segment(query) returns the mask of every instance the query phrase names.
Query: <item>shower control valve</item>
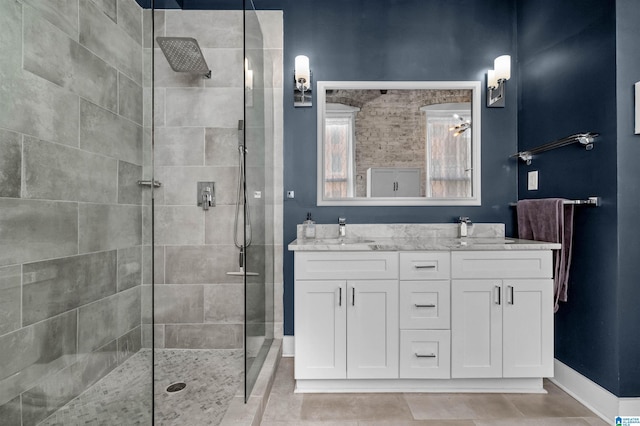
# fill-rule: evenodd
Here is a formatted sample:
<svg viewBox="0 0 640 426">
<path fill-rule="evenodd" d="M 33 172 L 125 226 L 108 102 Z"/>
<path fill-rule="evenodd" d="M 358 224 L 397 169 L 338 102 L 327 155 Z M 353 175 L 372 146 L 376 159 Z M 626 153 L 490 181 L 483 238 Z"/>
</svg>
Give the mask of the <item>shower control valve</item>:
<svg viewBox="0 0 640 426">
<path fill-rule="evenodd" d="M 211 207 L 215 206 L 215 182 L 197 182 L 197 205 L 201 207 L 206 211 Z"/>
</svg>

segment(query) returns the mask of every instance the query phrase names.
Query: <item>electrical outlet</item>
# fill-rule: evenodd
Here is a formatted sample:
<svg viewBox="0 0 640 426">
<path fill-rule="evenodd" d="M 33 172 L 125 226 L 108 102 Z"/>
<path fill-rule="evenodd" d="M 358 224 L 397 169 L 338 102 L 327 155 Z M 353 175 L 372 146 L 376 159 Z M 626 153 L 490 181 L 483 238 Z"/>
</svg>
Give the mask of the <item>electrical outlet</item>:
<svg viewBox="0 0 640 426">
<path fill-rule="evenodd" d="M 295 198 L 295 194 L 293 190 L 288 190 L 286 193 L 286 197 L 289 199 L 291 199 Z"/>
<path fill-rule="evenodd" d="M 538 171 L 531 171 L 529 172 L 528 173 L 528 190 L 538 190 Z"/>
</svg>

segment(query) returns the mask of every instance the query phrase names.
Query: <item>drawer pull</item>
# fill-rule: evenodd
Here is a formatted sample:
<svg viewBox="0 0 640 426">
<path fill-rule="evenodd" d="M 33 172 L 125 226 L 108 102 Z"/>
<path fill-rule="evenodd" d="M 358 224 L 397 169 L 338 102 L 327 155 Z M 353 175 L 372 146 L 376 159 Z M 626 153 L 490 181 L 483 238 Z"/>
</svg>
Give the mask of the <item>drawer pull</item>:
<svg viewBox="0 0 640 426">
<path fill-rule="evenodd" d="M 342 306 L 342 289 L 340 286 L 339 291 L 339 306 Z"/>
<path fill-rule="evenodd" d="M 497 298 L 498 299 L 493 299 L 495 300 L 495 304 L 500 305 L 501 305 L 501 287 L 497 285 L 494 287 Z"/>
<path fill-rule="evenodd" d="M 414 268 L 417 269 L 435 269 L 436 267 L 436 265 L 414 265 Z"/>
<path fill-rule="evenodd" d="M 437 306 L 434 304 L 415 304 L 415 307 L 420 308 L 434 308 Z"/>
<path fill-rule="evenodd" d="M 356 288 L 352 287 L 352 306 L 355 306 L 355 289 Z"/>
<path fill-rule="evenodd" d="M 508 302 L 509 304 L 513 305 L 514 303 L 514 287 L 509 285 L 508 287 L 507 285 L 508 291 L 509 289 L 510 298 Z"/>
<path fill-rule="evenodd" d="M 436 358 L 436 354 L 433 353 L 429 354 L 423 354 L 415 353 L 415 356 L 419 358 Z"/>
</svg>

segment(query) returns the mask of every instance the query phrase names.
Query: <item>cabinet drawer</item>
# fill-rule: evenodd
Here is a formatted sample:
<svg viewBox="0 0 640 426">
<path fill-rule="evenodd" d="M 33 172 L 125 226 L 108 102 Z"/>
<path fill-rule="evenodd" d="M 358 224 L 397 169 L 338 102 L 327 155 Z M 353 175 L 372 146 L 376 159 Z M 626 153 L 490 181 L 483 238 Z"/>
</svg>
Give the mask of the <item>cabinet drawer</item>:
<svg viewBox="0 0 640 426">
<path fill-rule="evenodd" d="M 400 255 L 400 280 L 447 279 L 450 277 L 450 256 L 449 252 L 402 252 Z"/>
<path fill-rule="evenodd" d="M 475 251 L 453 252 L 451 256 L 452 278 L 552 278 L 553 274 L 552 265 L 552 250 L 538 250 L 536 251 Z"/>
<path fill-rule="evenodd" d="M 394 252 L 295 252 L 295 279 L 360 279 L 398 279 L 398 254 Z"/>
<path fill-rule="evenodd" d="M 418 378 L 429 379 L 434 378 L 443 379 L 450 378 L 450 331 L 446 330 L 401 330 L 400 345 L 400 378 Z"/>
<path fill-rule="evenodd" d="M 400 281 L 400 329 L 446 329 L 450 328 L 450 285 L 449 280 L 435 280 L 431 281 Z"/>
</svg>

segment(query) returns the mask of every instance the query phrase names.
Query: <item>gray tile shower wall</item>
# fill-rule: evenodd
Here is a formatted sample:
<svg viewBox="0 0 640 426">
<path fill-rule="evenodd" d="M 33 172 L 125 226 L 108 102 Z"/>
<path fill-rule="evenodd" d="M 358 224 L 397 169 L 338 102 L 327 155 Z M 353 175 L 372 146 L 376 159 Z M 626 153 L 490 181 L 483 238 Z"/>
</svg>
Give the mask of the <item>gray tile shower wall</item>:
<svg viewBox="0 0 640 426">
<path fill-rule="evenodd" d="M 245 118 L 243 99 L 244 92 L 243 15 L 241 11 L 193 11 L 168 10 L 155 12 L 155 35 L 195 37 L 213 74 L 211 79 L 173 72 L 161 51 L 155 43 L 155 92 L 154 143 L 155 177 L 163 184 L 155 193 L 155 346 L 165 348 L 230 349 L 243 347 L 244 293 L 242 277 L 227 275 L 228 271 L 238 271 L 238 250 L 234 244 L 235 201 L 238 182 L 238 121 Z M 265 312 L 272 309 L 273 293 L 263 288 L 273 285 L 274 268 L 264 265 L 272 263 L 274 238 L 281 232 L 274 232 L 276 203 L 275 175 L 282 172 L 281 158 L 275 165 L 274 142 L 281 133 L 282 88 L 264 80 L 265 93 L 255 94 L 256 107 L 247 109 L 246 123 L 258 123 L 265 129 L 261 132 L 247 127 L 249 202 L 251 206 L 253 241 L 247 252 L 247 265 L 251 272 L 259 272 L 260 277 L 249 277 L 248 321 L 258 323 L 264 334 Z M 265 37 L 266 57 L 252 64 L 255 78 L 262 75 L 282 75 L 282 20 L 280 12 L 259 12 L 268 17 L 269 37 Z M 205 212 L 196 205 L 196 184 L 200 181 L 215 181 L 216 206 Z M 151 346 L 151 315 L 147 309 L 143 314 L 143 343 Z M 152 41 L 145 37 L 145 69 L 150 69 Z M 151 298 L 150 277 L 145 274 L 142 295 L 143 301 Z M 151 28 L 151 12 L 144 11 L 144 28 Z M 276 106 L 258 104 L 268 95 L 272 95 Z M 150 265 L 151 249 L 145 246 L 143 263 Z M 144 79 L 145 97 L 150 98 L 150 81 Z M 150 126 L 150 113 L 145 109 L 144 124 Z M 144 163 L 143 175 L 148 176 L 150 164 Z M 254 191 L 260 191 L 260 198 L 254 198 Z M 273 330 L 273 319 L 270 315 L 269 326 Z M 267 241 L 266 232 L 272 233 Z"/>
<path fill-rule="evenodd" d="M 142 192 L 136 181 L 142 178 L 144 155 L 142 65 L 142 11 L 134 0 L 0 0 L 0 213 L 0 424 L 35 425 L 138 351 L 142 345 L 141 302 L 149 297 L 142 292 L 142 278 L 151 274 L 143 269 L 142 226 L 144 210 Z"/>
</svg>

